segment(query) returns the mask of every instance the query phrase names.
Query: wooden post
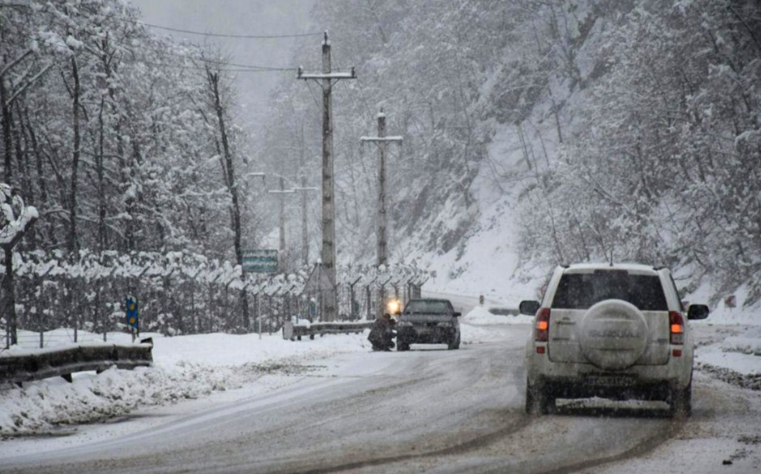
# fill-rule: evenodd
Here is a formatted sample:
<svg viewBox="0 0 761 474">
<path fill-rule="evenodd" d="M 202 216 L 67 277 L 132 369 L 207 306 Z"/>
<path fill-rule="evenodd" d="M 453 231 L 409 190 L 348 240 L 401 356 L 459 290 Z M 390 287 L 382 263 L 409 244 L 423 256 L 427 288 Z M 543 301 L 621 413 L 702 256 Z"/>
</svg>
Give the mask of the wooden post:
<svg viewBox="0 0 761 474">
<path fill-rule="evenodd" d="M 286 228 L 285 205 L 285 201 L 284 194 L 281 194 L 280 198 L 279 232 L 279 241 L 280 263 L 280 271 L 285 271 L 286 251 Z M 280 189 L 281 193 L 285 193 L 285 179 L 281 176 L 279 180 Z"/>
<path fill-rule="evenodd" d="M 387 217 L 386 194 L 386 155 L 387 143 L 382 141 L 378 145 L 379 154 L 378 191 L 378 213 L 377 246 L 377 265 L 387 265 Z M 385 139 L 386 135 L 386 117 L 382 110 L 377 116 L 378 126 L 378 139 Z"/>
<path fill-rule="evenodd" d="M 307 208 L 307 197 L 305 192 L 301 192 L 302 228 L 302 251 L 303 265 L 305 266 L 309 265 L 309 252 L 308 231 Z M 301 184 L 302 188 L 306 188 L 306 177 L 302 177 Z"/>
<path fill-rule="evenodd" d="M 332 80 L 326 77 L 323 81 L 323 164 L 322 185 L 323 197 L 322 202 L 323 206 L 322 217 L 323 223 L 322 262 L 327 272 L 330 283 L 335 287 L 336 279 L 335 219 L 334 186 L 333 128 L 332 115 Z M 326 292 L 325 297 L 326 312 L 323 320 L 330 321 L 335 320 L 337 315 L 337 298 L 334 288 Z M 326 31 L 322 47 L 322 71 L 326 76 L 331 74 L 331 46 Z"/>
</svg>

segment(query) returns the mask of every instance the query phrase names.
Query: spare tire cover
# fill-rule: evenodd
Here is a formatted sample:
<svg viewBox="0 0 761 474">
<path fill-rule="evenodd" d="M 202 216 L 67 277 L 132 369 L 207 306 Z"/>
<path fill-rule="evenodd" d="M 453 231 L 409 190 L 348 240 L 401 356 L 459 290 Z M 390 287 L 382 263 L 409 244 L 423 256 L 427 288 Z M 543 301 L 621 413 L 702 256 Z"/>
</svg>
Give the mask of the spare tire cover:
<svg viewBox="0 0 761 474">
<path fill-rule="evenodd" d="M 588 361 L 601 369 L 610 370 L 620 370 L 632 366 L 644 353 L 648 344 L 648 328 L 646 320 L 637 307 L 623 300 L 612 299 L 599 302 L 590 308 L 582 319 L 580 327 L 580 339 L 581 351 Z"/>
</svg>

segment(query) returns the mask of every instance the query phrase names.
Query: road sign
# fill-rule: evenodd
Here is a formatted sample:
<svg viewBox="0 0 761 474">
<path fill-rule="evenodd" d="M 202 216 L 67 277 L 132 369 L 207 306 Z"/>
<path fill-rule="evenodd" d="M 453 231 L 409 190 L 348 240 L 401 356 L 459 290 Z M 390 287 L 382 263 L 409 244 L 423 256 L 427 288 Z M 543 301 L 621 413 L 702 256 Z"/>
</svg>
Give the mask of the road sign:
<svg viewBox="0 0 761 474">
<path fill-rule="evenodd" d="M 133 297 L 126 297 L 126 314 L 127 324 L 133 328 L 137 329 L 139 325 L 139 313 L 138 300 Z"/>
<path fill-rule="evenodd" d="M 243 250 L 243 271 L 247 273 L 277 273 L 279 269 L 279 257 L 278 250 L 270 249 L 252 249 L 252 250 Z"/>
</svg>

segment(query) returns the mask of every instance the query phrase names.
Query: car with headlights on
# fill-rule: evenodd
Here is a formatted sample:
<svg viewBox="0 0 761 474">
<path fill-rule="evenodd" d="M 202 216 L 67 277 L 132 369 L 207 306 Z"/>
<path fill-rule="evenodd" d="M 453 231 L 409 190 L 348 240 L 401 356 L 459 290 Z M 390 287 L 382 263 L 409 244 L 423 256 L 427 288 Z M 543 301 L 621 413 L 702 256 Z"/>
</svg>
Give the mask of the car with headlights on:
<svg viewBox="0 0 761 474">
<path fill-rule="evenodd" d="M 444 299 L 413 299 L 407 303 L 397 322 L 397 351 L 404 351 L 409 350 L 410 344 L 446 344 L 451 351 L 459 348 L 461 340 L 459 318 L 462 314 L 455 311 L 451 301 Z"/>
</svg>

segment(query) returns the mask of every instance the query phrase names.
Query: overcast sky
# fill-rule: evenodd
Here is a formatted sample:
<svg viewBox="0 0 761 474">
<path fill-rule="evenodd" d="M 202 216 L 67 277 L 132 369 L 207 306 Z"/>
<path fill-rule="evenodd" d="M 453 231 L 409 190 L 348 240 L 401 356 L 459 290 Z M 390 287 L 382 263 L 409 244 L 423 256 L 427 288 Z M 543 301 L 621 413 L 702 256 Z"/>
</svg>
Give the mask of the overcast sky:
<svg viewBox="0 0 761 474">
<path fill-rule="evenodd" d="M 309 23 L 309 14 L 315 0 L 131 0 L 133 4 L 140 8 L 145 22 L 175 28 L 210 33 L 218 33 L 242 35 L 280 35 L 306 32 L 316 29 Z M 319 52 L 320 37 L 289 39 L 233 39 L 207 38 L 221 47 L 234 58 L 234 62 L 244 64 L 288 67 L 295 66 L 292 54 L 294 47 L 301 42 L 315 42 L 315 51 Z M 257 72 L 253 73 L 238 73 L 237 84 L 241 106 L 246 120 L 255 125 L 257 115 L 277 82 L 285 80 L 295 80 L 293 72 Z M 166 31 L 155 29 L 157 34 L 167 34 L 177 38 L 186 38 L 203 44 L 207 37 Z"/>
</svg>

